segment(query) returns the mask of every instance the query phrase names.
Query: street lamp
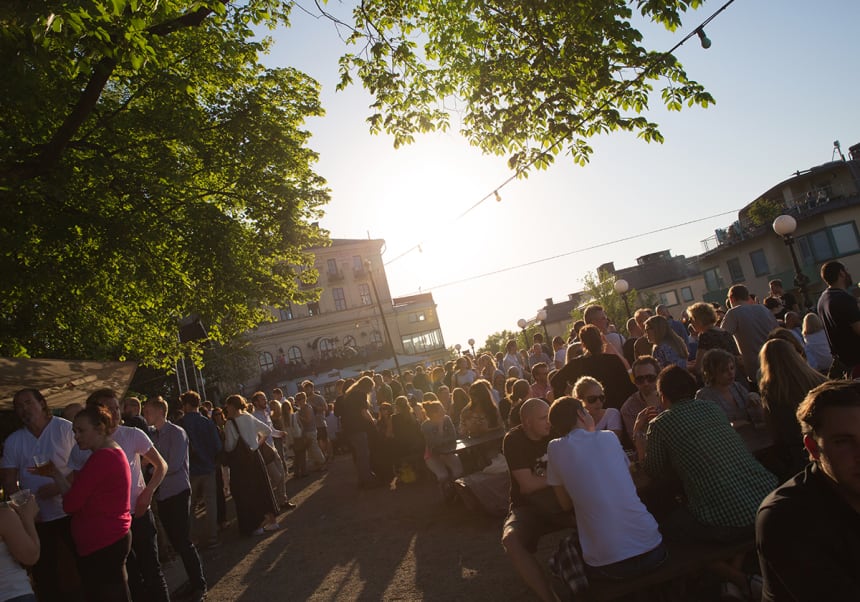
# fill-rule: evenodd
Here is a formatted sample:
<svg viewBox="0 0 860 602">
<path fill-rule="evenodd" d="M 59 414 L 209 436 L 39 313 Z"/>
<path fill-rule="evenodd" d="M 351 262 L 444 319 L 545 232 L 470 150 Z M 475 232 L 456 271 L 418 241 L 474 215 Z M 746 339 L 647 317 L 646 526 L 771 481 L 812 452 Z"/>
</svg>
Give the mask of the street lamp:
<svg viewBox="0 0 860 602">
<path fill-rule="evenodd" d="M 550 343 L 546 323 L 548 314 L 547 309 L 543 308 L 538 311 L 536 318 L 541 322 L 544 331 L 545 341 L 548 345 Z"/>
<path fill-rule="evenodd" d="M 458 356 L 458 358 L 461 354 L 461 345 L 458 343 L 457 345 L 456 343 L 454 347 L 457 352 Z"/>
<path fill-rule="evenodd" d="M 398 376 L 402 374 L 393 340 L 391 338 L 389 330 L 375 282 L 373 275 L 371 262 L 368 258 L 364 263 L 367 272 L 369 276 L 377 306 L 379 311 L 385 333 L 391 352 L 397 372 Z"/>
<path fill-rule="evenodd" d="M 629 320 L 631 316 L 627 295 L 629 288 L 629 284 L 626 280 L 622 279 L 617 279 L 614 284 L 614 288 L 615 292 L 619 294 L 623 299 L 627 315 Z"/>
<path fill-rule="evenodd" d="M 807 290 L 810 280 L 802 271 L 795 250 L 795 242 L 792 234 L 795 232 L 797 225 L 795 218 L 789 215 L 779 215 L 773 222 L 772 226 L 775 233 L 782 237 L 790 252 L 795 270 L 794 284 L 800 291 L 802 296 L 805 309 L 807 309 L 811 306 Z"/>
<path fill-rule="evenodd" d="M 475 358 L 475 350 L 474 346 L 476 341 L 472 338 L 471 338 L 467 341 L 471 349 L 473 358 Z"/>
<path fill-rule="evenodd" d="M 521 318 L 517 321 L 517 325 L 522 329 L 525 343 L 525 347 L 528 348 L 529 344 L 527 334 L 526 332 L 527 320 L 523 318 Z"/>
</svg>

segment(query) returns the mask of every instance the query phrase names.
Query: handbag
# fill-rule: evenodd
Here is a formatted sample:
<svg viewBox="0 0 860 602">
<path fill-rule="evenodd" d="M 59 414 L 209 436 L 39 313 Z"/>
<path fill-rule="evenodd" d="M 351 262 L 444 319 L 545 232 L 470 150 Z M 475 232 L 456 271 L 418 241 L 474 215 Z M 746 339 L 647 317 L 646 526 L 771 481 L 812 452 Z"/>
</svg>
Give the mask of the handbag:
<svg viewBox="0 0 860 602">
<path fill-rule="evenodd" d="M 302 426 L 299 423 L 295 413 L 290 414 L 290 421 L 289 432 L 295 441 L 296 440 L 301 438 L 303 434 Z"/>
</svg>

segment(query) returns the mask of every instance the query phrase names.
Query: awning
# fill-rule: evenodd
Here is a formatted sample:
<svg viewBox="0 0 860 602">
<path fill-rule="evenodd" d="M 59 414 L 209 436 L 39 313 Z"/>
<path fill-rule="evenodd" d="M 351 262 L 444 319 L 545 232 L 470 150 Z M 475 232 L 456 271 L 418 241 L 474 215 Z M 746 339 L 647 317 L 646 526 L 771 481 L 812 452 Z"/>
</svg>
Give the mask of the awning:
<svg viewBox="0 0 860 602">
<path fill-rule="evenodd" d="M 102 388 L 111 388 L 116 390 L 120 396 L 124 395 L 130 384 L 137 368 L 137 362 L 105 362 L 78 360 L 7 358 L 0 358 L 0 410 L 13 410 L 12 398 L 15 392 L 24 388 L 35 388 L 41 391 L 51 409 L 62 409 L 72 402 L 83 403 L 92 391 Z"/>
</svg>

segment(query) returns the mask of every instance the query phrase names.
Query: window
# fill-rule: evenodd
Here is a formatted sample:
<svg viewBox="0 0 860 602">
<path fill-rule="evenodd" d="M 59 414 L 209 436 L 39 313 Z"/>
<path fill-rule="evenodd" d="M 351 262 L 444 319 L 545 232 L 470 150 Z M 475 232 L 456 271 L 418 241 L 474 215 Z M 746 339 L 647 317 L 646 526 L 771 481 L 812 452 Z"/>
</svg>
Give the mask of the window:
<svg viewBox="0 0 860 602">
<path fill-rule="evenodd" d="M 280 320 L 282 321 L 293 320 L 293 313 L 291 304 L 287 303 L 286 307 L 279 309 L 280 316 Z"/>
<path fill-rule="evenodd" d="M 833 226 L 830 230 L 834 243 L 836 254 L 839 256 L 855 253 L 860 249 L 860 242 L 858 242 L 858 235 L 855 223 L 849 222 Z"/>
<path fill-rule="evenodd" d="M 335 303 L 335 307 L 336 311 L 342 311 L 348 308 L 347 306 L 343 288 L 333 288 L 332 290 Z"/>
<path fill-rule="evenodd" d="M 356 348 L 357 344 L 355 339 L 352 335 L 348 335 L 344 337 L 343 342 L 343 346 L 346 347 Z"/>
<path fill-rule="evenodd" d="M 303 361 L 303 355 L 301 349 L 297 346 L 291 346 L 288 350 L 287 356 L 290 363 L 301 364 Z"/>
<path fill-rule="evenodd" d="M 732 282 L 733 284 L 744 281 L 745 279 L 743 271 L 740 262 L 738 258 L 732 258 L 727 261 L 727 264 Z"/>
<path fill-rule="evenodd" d="M 659 293 L 659 296 L 661 304 L 671 307 L 672 306 L 678 305 L 678 300 L 676 292 L 673 290 Z"/>
<path fill-rule="evenodd" d="M 437 329 L 429 332 L 402 337 L 402 342 L 405 353 L 411 355 L 423 353 L 431 350 L 443 348 L 443 340 L 441 330 Z"/>
<path fill-rule="evenodd" d="M 717 291 L 725 287 L 720 274 L 719 268 L 715 267 L 704 271 L 703 275 L 706 285 L 707 291 Z"/>
<path fill-rule="evenodd" d="M 337 263 L 336 259 L 327 259 L 327 270 L 328 274 L 337 274 L 338 272 Z"/>
<path fill-rule="evenodd" d="M 770 273 L 770 271 L 766 256 L 763 250 L 759 249 L 750 253 L 750 258 L 755 276 L 764 276 Z"/>
<path fill-rule="evenodd" d="M 357 255 L 353 255 L 353 270 L 358 272 L 363 271 L 364 267 L 361 256 Z"/>
<path fill-rule="evenodd" d="M 359 286 L 359 291 L 361 300 L 361 304 L 365 306 L 372 304 L 372 299 L 371 297 L 369 285 L 362 282 Z"/>
<path fill-rule="evenodd" d="M 308 314 L 310 317 L 320 315 L 320 311 L 319 302 L 311 302 L 307 304 Z"/>
<path fill-rule="evenodd" d="M 259 355 L 259 362 L 260 368 L 262 373 L 266 373 L 271 371 L 274 367 L 273 356 L 268 352 L 264 352 Z"/>
<path fill-rule="evenodd" d="M 321 357 L 325 359 L 331 357 L 333 352 L 335 348 L 334 344 L 331 339 L 327 338 L 321 338 L 318 345 Z"/>
<path fill-rule="evenodd" d="M 383 344 L 383 339 L 379 331 L 375 330 L 373 331 L 372 331 L 370 335 L 370 339 L 371 343 L 379 344 Z"/>
<path fill-rule="evenodd" d="M 410 323 L 414 323 L 422 321 L 425 321 L 425 316 L 424 312 L 420 312 L 416 313 L 413 313 L 408 315 L 408 320 Z"/>
<path fill-rule="evenodd" d="M 691 287 L 681 287 L 681 299 L 685 302 L 689 302 L 693 301 L 694 297 Z"/>
</svg>

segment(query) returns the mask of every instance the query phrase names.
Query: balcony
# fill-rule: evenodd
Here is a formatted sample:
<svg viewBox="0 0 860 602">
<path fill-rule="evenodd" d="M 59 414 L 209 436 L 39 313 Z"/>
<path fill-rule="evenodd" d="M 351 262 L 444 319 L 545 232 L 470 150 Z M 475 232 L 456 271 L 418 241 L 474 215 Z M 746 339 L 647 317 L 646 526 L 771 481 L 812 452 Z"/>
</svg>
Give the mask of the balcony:
<svg viewBox="0 0 860 602">
<path fill-rule="evenodd" d="M 353 270 L 353 277 L 356 279 L 365 279 L 367 276 L 367 272 L 363 266 L 359 267 L 354 265 Z"/>
<path fill-rule="evenodd" d="M 339 271 L 329 271 L 326 273 L 327 281 L 331 283 L 340 282 L 344 280 L 344 275 L 342 271 L 338 270 Z"/>
<path fill-rule="evenodd" d="M 381 361 L 391 357 L 390 351 L 381 343 L 372 343 L 367 345 L 355 348 L 341 347 L 334 349 L 329 357 L 321 358 L 313 358 L 308 362 L 303 361 L 275 364 L 272 369 L 262 374 L 261 379 L 261 387 L 269 388 L 282 381 L 299 379 L 327 373 L 333 370 L 340 370 L 353 366 L 362 366 L 366 368 L 368 364 Z"/>
</svg>

